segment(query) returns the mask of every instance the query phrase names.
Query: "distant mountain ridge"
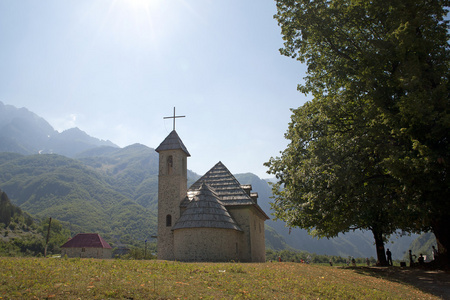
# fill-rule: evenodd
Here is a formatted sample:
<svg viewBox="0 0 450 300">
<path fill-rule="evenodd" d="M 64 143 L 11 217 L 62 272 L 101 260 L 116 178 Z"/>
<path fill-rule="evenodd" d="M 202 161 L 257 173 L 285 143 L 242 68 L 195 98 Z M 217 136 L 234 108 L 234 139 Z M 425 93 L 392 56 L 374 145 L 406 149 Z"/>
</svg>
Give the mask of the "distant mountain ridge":
<svg viewBox="0 0 450 300">
<path fill-rule="evenodd" d="M 152 148 L 139 144 L 135 144 L 121 148 L 110 142 L 91 137 L 76 127 L 60 133 L 56 131 L 43 119 L 24 108 L 18 109 L 0 102 L 0 188 L 6 191 L 13 202 L 29 212 L 41 217 L 50 216 L 71 223 L 73 232 L 79 232 L 83 230 L 96 231 L 110 238 L 122 243 L 136 242 L 156 233 L 156 218 L 158 187 L 158 155 Z M 275 250 L 294 249 L 323 254 L 362 257 L 376 256 L 371 233 L 357 231 L 344 234 L 340 234 L 338 238 L 318 240 L 308 235 L 306 231 L 298 228 L 288 229 L 283 221 L 268 220 L 266 224 L 266 246 Z M 251 173 L 234 174 L 241 184 L 251 184 L 253 188 L 259 194 L 258 203 L 269 216 L 271 211 L 270 203 L 271 189 L 267 180 L 263 180 Z M 391 249 L 394 259 L 401 258 L 416 235 L 398 240 L 387 247 Z M 201 176 L 188 169 L 188 187 Z M 38 153 L 56 153 L 60 155 L 29 155 Z"/>
<path fill-rule="evenodd" d="M 17 108 L 11 105 L 5 105 L 0 100 L 0 152 L 13 152 L 27 155 L 31 154 L 46 153 L 57 153 L 64 156 L 73 157 L 78 153 L 101 146 L 106 146 L 118 148 L 118 146 L 111 142 L 98 139 L 90 136 L 78 128 L 71 128 L 60 133 L 53 128 L 47 121 L 25 108 Z"/>
</svg>

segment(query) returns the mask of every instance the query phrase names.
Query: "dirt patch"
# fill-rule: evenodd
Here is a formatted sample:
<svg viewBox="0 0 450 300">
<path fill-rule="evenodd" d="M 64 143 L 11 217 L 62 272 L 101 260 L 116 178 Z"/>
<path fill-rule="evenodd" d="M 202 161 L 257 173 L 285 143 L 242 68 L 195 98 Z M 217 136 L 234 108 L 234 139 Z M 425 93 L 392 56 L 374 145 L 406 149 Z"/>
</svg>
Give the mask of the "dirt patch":
<svg viewBox="0 0 450 300">
<path fill-rule="evenodd" d="M 391 281 L 410 285 L 415 287 L 424 292 L 432 294 L 446 300 L 450 300 L 450 273 L 447 271 L 422 269 L 418 268 L 386 267 L 359 267 L 357 268 L 353 268 L 356 272 L 371 276 L 379 277 Z"/>
</svg>

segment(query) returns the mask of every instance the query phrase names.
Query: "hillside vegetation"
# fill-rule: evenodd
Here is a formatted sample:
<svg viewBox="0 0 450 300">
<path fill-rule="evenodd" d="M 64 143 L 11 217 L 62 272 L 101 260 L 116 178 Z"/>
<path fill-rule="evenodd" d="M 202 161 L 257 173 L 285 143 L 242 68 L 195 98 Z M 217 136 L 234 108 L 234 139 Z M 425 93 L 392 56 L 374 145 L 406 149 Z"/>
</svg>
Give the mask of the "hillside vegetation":
<svg viewBox="0 0 450 300">
<path fill-rule="evenodd" d="M 44 254 L 48 229 L 48 220 L 36 220 L 30 215 L 11 203 L 6 193 L 0 190 L 0 256 L 39 256 Z M 60 246 L 71 236 L 67 226 L 57 220 L 53 220 L 50 229 L 50 234 L 47 249 L 47 254 L 60 253 Z"/>
<path fill-rule="evenodd" d="M 55 217 L 70 224 L 71 233 L 86 232 L 99 232 L 110 241 L 130 244 L 137 243 L 155 234 L 156 224 L 156 218 L 153 212 L 143 207 L 115 190 L 107 178 L 95 171 L 89 169 L 78 161 L 58 155 L 34 155 L 30 156 L 14 155 L 0 153 L 0 177 L 1 187 L 7 191 L 10 199 L 15 199 L 15 203 L 23 209 L 39 218 Z"/>
</svg>

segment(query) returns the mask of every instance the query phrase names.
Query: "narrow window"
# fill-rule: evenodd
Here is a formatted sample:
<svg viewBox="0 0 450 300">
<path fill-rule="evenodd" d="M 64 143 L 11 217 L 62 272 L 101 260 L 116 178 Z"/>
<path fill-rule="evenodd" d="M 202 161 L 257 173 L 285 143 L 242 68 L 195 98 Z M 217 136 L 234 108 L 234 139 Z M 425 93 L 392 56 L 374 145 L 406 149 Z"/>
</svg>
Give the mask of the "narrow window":
<svg viewBox="0 0 450 300">
<path fill-rule="evenodd" d="M 171 154 L 169 157 L 168 155 L 167 162 L 167 174 L 170 174 L 168 175 L 172 174 L 173 170 L 173 157 Z"/>
<path fill-rule="evenodd" d="M 166 226 L 168 227 L 172 226 L 172 219 L 171 215 L 167 215 L 166 218 Z"/>
<path fill-rule="evenodd" d="M 85 252 L 87 250 L 84 248 L 82 248 L 82 252 Z"/>
</svg>

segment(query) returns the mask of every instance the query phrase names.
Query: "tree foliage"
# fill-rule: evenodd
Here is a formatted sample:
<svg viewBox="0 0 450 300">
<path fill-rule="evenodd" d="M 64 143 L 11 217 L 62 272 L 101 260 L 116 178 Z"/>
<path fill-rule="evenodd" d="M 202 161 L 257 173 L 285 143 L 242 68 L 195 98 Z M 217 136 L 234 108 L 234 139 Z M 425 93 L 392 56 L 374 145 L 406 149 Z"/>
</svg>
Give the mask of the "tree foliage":
<svg viewBox="0 0 450 300">
<path fill-rule="evenodd" d="M 11 203 L 6 193 L 0 190 L 1 201 L 0 202 L 0 224 L 5 225 L 0 227 L 1 236 L 0 237 L 0 255 L 16 256 L 43 255 L 48 229 L 48 220 L 36 220 L 30 215 L 18 207 Z M 63 224 L 59 221 L 54 219 L 51 227 L 48 248 L 48 254 L 60 253 L 60 246 L 67 241 L 70 236 L 70 231 L 67 224 Z"/>
<path fill-rule="evenodd" d="M 275 251 L 269 248 L 266 252 L 266 261 L 274 262 L 278 262 L 280 257 L 283 262 L 294 262 L 315 263 L 328 264 L 331 262 L 332 265 L 348 265 L 351 261 L 352 257 L 345 257 L 334 255 L 322 255 L 314 253 L 310 253 L 305 251 L 299 251 L 289 250 Z M 355 258 L 356 264 L 367 264 L 366 258 Z M 373 264 L 377 262 L 372 256 L 369 260 L 369 264 Z"/>
<path fill-rule="evenodd" d="M 22 213 L 20 208 L 13 205 L 11 203 L 6 193 L 1 190 L 0 191 L 0 223 L 6 224 L 5 225 L 5 227 L 9 226 L 13 217 L 18 214 L 21 215 Z"/>
<path fill-rule="evenodd" d="M 281 158 L 273 159 L 268 163 L 271 172 L 277 174 L 279 182 L 274 185 L 276 198 L 274 204 L 278 217 L 288 221 L 288 225 L 301 227 L 320 237 L 335 237 L 341 232 L 359 229 L 372 231 L 377 245 L 377 254 L 379 262 L 385 264 L 385 259 L 383 241 L 403 224 L 401 217 L 410 212 L 404 209 L 402 214 L 398 214 L 398 208 L 401 204 L 401 199 L 397 193 L 398 181 L 390 176 L 382 165 L 382 157 L 386 156 L 387 145 L 385 139 L 386 126 L 368 125 L 363 121 L 369 117 L 371 112 L 364 103 L 357 105 L 358 111 L 354 110 L 353 104 L 339 103 L 330 98 L 325 101 L 311 101 L 295 111 L 286 136 L 291 142 Z"/>
<path fill-rule="evenodd" d="M 355 228 L 365 228 L 381 234 L 390 234 L 398 228 L 409 230 L 432 230 L 436 236 L 441 257 L 448 256 L 450 229 L 449 180 L 448 176 L 450 119 L 449 86 L 449 53 L 447 23 L 444 19 L 449 1 L 430 0 L 392 1 L 355 1 L 333 0 L 296 1 L 278 0 L 276 18 L 279 22 L 285 42 L 281 53 L 306 63 L 308 67 L 305 83 L 299 86 L 300 92 L 312 94 L 313 100 L 293 112 L 286 138 L 291 142 L 281 156 L 268 161 L 269 172 L 276 175 L 279 181 L 274 190 L 276 215 L 292 225 L 307 228 L 321 236 L 333 236 L 340 232 Z"/>
</svg>

